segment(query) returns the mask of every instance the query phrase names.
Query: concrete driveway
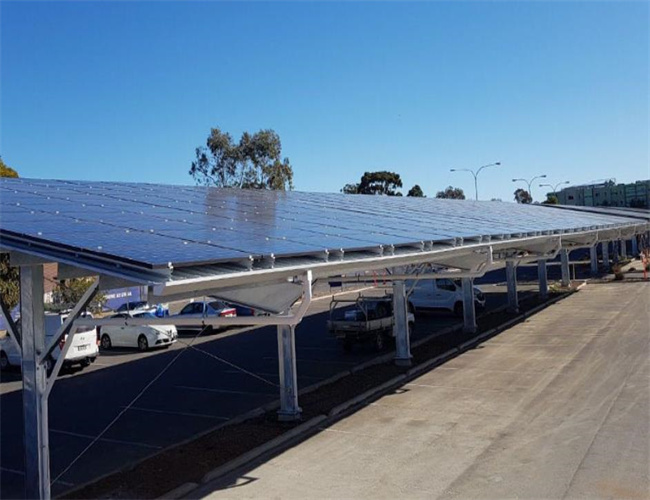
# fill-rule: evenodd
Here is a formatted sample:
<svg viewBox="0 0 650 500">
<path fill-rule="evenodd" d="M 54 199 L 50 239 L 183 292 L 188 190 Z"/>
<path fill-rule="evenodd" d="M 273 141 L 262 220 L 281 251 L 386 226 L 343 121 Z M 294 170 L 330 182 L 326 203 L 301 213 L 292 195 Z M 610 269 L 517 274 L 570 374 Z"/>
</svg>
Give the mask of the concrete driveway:
<svg viewBox="0 0 650 500">
<path fill-rule="evenodd" d="M 489 341 L 417 379 L 269 461 L 204 487 L 191 497 L 224 498 L 616 498 L 650 498 L 650 283 L 614 283 L 589 285 L 575 295 L 556 304 Z"/>
</svg>

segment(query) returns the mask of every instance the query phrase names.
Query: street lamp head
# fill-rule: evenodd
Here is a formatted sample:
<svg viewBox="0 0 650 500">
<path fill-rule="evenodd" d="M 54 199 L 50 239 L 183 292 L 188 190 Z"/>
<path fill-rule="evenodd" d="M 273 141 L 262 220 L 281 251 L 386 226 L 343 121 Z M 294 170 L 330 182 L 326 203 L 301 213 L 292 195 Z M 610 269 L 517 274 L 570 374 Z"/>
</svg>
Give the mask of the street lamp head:
<svg viewBox="0 0 650 500">
<path fill-rule="evenodd" d="M 454 172 L 457 170 L 453 168 L 449 170 L 451 171 L 449 172 Z"/>
<path fill-rule="evenodd" d="M 544 174 L 539 177 L 541 178 L 546 178 L 547 176 L 548 175 Z"/>
<path fill-rule="evenodd" d="M 501 162 L 496 162 L 495 165 L 497 165 L 497 166 L 501 165 Z"/>
</svg>

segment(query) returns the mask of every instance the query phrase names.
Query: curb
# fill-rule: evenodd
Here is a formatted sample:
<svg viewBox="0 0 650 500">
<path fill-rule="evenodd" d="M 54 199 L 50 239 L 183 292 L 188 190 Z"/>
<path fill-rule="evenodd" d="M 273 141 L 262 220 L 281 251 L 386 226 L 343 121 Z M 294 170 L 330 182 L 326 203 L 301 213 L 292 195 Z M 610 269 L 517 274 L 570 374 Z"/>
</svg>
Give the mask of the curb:
<svg viewBox="0 0 650 500">
<path fill-rule="evenodd" d="M 406 376 L 409 380 L 418 376 L 436 366 L 437 366 L 454 357 L 461 352 L 459 348 L 453 348 L 436 357 L 418 365 L 412 368 L 406 372 Z"/>
<path fill-rule="evenodd" d="M 275 452 L 282 448 L 288 447 L 291 441 L 301 438 L 309 431 L 320 424 L 326 419 L 325 415 L 319 415 L 297 426 L 285 433 L 259 446 L 220 466 L 205 474 L 201 480 L 201 484 L 205 484 L 218 478 L 270 452 Z M 188 490 L 186 494 L 192 491 Z M 167 497 L 166 493 L 163 497 Z"/>
<path fill-rule="evenodd" d="M 407 378 L 406 374 L 400 374 L 384 383 L 368 390 L 358 395 L 347 401 L 336 406 L 329 411 L 328 418 L 333 417 L 357 405 L 365 402 L 375 397 L 388 391 L 395 386 L 402 384 Z"/>
<path fill-rule="evenodd" d="M 165 499 L 174 500 L 181 499 L 199 486 L 197 483 L 187 482 L 157 498 L 160 499 Z"/>
</svg>

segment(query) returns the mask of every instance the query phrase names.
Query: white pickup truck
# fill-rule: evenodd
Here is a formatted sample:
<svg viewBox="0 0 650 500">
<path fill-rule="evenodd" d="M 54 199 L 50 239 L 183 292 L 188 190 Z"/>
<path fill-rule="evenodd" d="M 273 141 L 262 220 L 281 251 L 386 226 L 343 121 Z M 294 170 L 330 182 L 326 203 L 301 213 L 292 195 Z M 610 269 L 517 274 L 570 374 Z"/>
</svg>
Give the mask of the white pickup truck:
<svg viewBox="0 0 650 500">
<path fill-rule="evenodd" d="M 63 362 L 64 366 L 78 364 L 84 367 L 95 361 L 99 353 L 96 329 L 91 327 L 77 327 L 73 335 L 68 334 L 56 347 L 49 358 L 45 360 L 47 372 L 49 372 L 58 358 L 65 343 L 71 339 L 72 343 Z M 4 337 L 0 339 L 0 369 L 7 369 L 13 367 L 20 367 L 22 363 L 22 357 L 9 333 Z M 45 335 L 45 343 L 47 346 L 59 328 L 67 318 L 67 314 L 57 314 L 45 313 L 44 317 Z M 15 325 L 20 329 L 20 319 Z"/>
<path fill-rule="evenodd" d="M 383 297 L 366 297 L 360 296 L 356 299 L 332 299 L 330 306 L 330 318 L 327 324 L 329 332 L 341 341 L 345 350 L 350 351 L 355 343 L 371 341 L 377 351 L 384 350 L 386 339 L 394 337 L 394 320 L 392 296 L 388 295 Z M 408 311 L 407 316 L 409 335 L 413 333 L 415 326 L 415 319 L 412 313 Z"/>
</svg>

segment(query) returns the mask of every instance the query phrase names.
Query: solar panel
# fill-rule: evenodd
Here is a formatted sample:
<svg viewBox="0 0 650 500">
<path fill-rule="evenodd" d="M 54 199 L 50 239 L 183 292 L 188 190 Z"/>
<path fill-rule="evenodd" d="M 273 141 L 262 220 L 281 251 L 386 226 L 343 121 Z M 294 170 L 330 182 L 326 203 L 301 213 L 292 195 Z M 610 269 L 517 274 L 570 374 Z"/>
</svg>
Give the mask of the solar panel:
<svg viewBox="0 0 650 500">
<path fill-rule="evenodd" d="M 0 184 L 0 243 L 49 244 L 57 248 L 117 259 L 147 268 L 233 262 L 254 258 L 319 255 L 331 251 L 369 251 L 378 253 L 394 247 L 477 240 L 488 237 L 496 239 L 561 233 L 634 224 L 637 220 L 589 211 L 551 210 L 545 207 L 509 203 L 315 193 L 220 189 L 197 186 L 21 179 L 1 179 Z"/>
</svg>

